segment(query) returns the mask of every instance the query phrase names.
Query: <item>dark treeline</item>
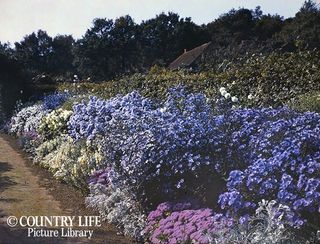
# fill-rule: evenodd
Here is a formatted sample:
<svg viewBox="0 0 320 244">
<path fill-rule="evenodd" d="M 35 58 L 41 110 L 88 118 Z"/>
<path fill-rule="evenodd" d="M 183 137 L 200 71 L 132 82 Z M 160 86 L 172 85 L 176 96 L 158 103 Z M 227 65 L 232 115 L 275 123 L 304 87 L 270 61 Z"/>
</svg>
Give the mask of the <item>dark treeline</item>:
<svg viewBox="0 0 320 244">
<path fill-rule="evenodd" d="M 231 59 L 239 54 L 264 50 L 273 51 L 281 47 L 290 51 L 301 48 L 306 49 L 320 48 L 320 10 L 316 3 L 310 0 L 305 2 L 295 17 L 286 19 L 278 15 L 264 14 L 259 6 L 253 10 L 243 8 L 233 9 L 210 23 L 200 26 L 192 22 L 191 18 L 182 18 L 176 13 L 162 13 L 153 18 L 138 24 L 128 15 L 114 20 L 100 18 L 94 20 L 91 28 L 87 30 L 81 39 L 75 40 L 71 35 L 59 35 L 51 38 L 45 31 L 40 30 L 24 37 L 22 41 L 14 43 L 13 48 L 6 44 L 0 43 L 0 81 L 3 87 L 10 83 L 12 89 L 20 90 L 24 83 L 40 82 L 44 83 L 62 81 L 72 81 L 76 73 L 79 79 L 90 79 L 96 82 L 115 78 L 120 75 L 146 71 L 153 65 L 166 66 L 185 50 L 189 50 L 211 40 L 215 55 L 207 59 L 208 65 L 223 61 L 222 59 Z M 245 47 L 242 43 L 249 43 Z"/>
<path fill-rule="evenodd" d="M 155 64 L 165 67 L 186 49 L 191 49 L 206 42 L 211 41 L 214 48 L 224 48 L 237 46 L 245 41 L 253 43 L 249 49 L 255 49 L 262 45 L 271 47 L 271 49 L 285 45 L 291 48 L 308 48 L 312 49 L 320 46 L 320 12 L 315 2 L 311 1 L 306 1 L 294 18 L 285 19 L 278 15 L 263 14 L 259 6 L 255 10 L 243 9 L 233 9 L 210 23 L 199 26 L 192 22 L 191 18 L 182 18 L 176 13 L 162 13 L 153 18 L 138 24 L 128 15 L 114 20 L 106 19 L 95 19 L 92 26 L 79 40 L 75 40 L 69 35 L 59 35 L 51 38 L 45 31 L 41 30 L 26 36 L 21 42 L 15 42 L 13 50 L 7 44 L 0 44 L 0 53 L 19 64 L 22 70 L 30 77 L 49 75 L 58 80 L 69 80 L 76 74 L 83 79 L 90 77 L 96 81 L 107 80 L 123 74 L 146 70 Z"/>
</svg>

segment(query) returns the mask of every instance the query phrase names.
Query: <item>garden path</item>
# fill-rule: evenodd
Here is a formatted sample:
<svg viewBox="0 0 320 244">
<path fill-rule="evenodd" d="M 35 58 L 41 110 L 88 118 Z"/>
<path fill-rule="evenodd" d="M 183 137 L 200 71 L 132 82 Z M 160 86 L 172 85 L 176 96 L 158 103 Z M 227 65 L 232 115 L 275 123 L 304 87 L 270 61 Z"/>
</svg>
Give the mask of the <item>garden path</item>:
<svg viewBox="0 0 320 244">
<path fill-rule="evenodd" d="M 131 241 L 117 234 L 116 230 L 111 226 L 103 226 L 98 228 L 94 228 L 93 239 L 89 240 L 85 238 L 78 239 L 74 238 L 65 239 L 61 238 L 35 238 L 27 237 L 27 228 L 18 227 L 10 228 L 7 224 L 7 216 L 14 216 L 18 217 L 23 216 L 76 216 L 97 215 L 97 213 L 93 213 L 86 209 L 84 203 L 84 196 L 71 187 L 61 183 L 52 178 L 50 174 L 44 170 L 31 164 L 26 158 L 23 152 L 20 151 L 14 141 L 6 135 L 0 135 L 0 244 L 31 243 L 131 243 Z"/>
</svg>

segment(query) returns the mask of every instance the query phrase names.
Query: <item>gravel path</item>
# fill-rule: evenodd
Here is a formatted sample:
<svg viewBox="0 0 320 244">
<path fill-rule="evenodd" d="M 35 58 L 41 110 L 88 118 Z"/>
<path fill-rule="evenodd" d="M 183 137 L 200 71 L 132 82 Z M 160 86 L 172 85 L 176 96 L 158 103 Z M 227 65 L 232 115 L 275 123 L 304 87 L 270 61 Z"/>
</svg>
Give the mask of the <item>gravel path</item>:
<svg viewBox="0 0 320 244">
<path fill-rule="evenodd" d="M 91 229 L 94 230 L 92 239 L 82 238 L 77 239 L 75 238 L 33 238 L 28 236 L 26 227 L 18 227 L 10 228 L 7 224 L 7 216 L 15 216 L 18 218 L 22 216 L 76 216 L 97 215 L 97 214 L 85 208 L 83 195 L 73 188 L 57 181 L 47 172 L 37 166 L 32 165 L 24 153 L 19 150 L 17 144 L 13 139 L 6 135 L 0 135 L 0 243 L 10 244 L 21 243 L 133 243 L 131 241 L 122 236 L 117 235 L 116 229 L 108 225 Z"/>
</svg>

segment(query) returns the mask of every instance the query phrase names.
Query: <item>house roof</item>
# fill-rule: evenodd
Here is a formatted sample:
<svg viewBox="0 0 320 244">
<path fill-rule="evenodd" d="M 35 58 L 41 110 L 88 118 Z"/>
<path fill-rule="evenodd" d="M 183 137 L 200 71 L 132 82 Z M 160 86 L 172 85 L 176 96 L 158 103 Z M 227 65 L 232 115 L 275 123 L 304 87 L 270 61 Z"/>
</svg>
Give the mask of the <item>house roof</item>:
<svg viewBox="0 0 320 244">
<path fill-rule="evenodd" d="M 172 62 L 169 66 L 170 69 L 177 69 L 180 67 L 188 66 L 192 64 L 204 51 L 211 43 L 212 42 L 208 42 L 189 51 L 187 51 L 185 52 Z"/>
</svg>

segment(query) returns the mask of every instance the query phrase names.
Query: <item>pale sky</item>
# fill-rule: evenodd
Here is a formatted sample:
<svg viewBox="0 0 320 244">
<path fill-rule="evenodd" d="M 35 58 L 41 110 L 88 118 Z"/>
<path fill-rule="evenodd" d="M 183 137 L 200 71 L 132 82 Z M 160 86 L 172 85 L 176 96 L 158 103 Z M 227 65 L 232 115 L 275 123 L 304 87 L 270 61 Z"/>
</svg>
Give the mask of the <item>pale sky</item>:
<svg viewBox="0 0 320 244">
<path fill-rule="evenodd" d="M 139 23 L 143 20 L 149 19 L 162 12 L 166 12 L 171 11 L 177 13 L 182 17 L 191 17 L 194 22 L 198 24 L 208 23 L 215 19 L 232 8 L 244 7 L 252 9 L 260 5 L 264 13 L 278 14 L 287 18 L 294 16 L 305 0 L 114 0 L 15 0 L 0 0 L 0 42 L 10 42 L 21 41 L 24 36 L 40 29 L 47 31 L 50 36 L 54 36 L 58 34 L 72 34 L 74 38 L 80 38 L 92 24 L 92 20 L 97 17 L 102 18 L 113 19 L 128 14 L 134 18 L 135 22 Z"/>
</svg>

